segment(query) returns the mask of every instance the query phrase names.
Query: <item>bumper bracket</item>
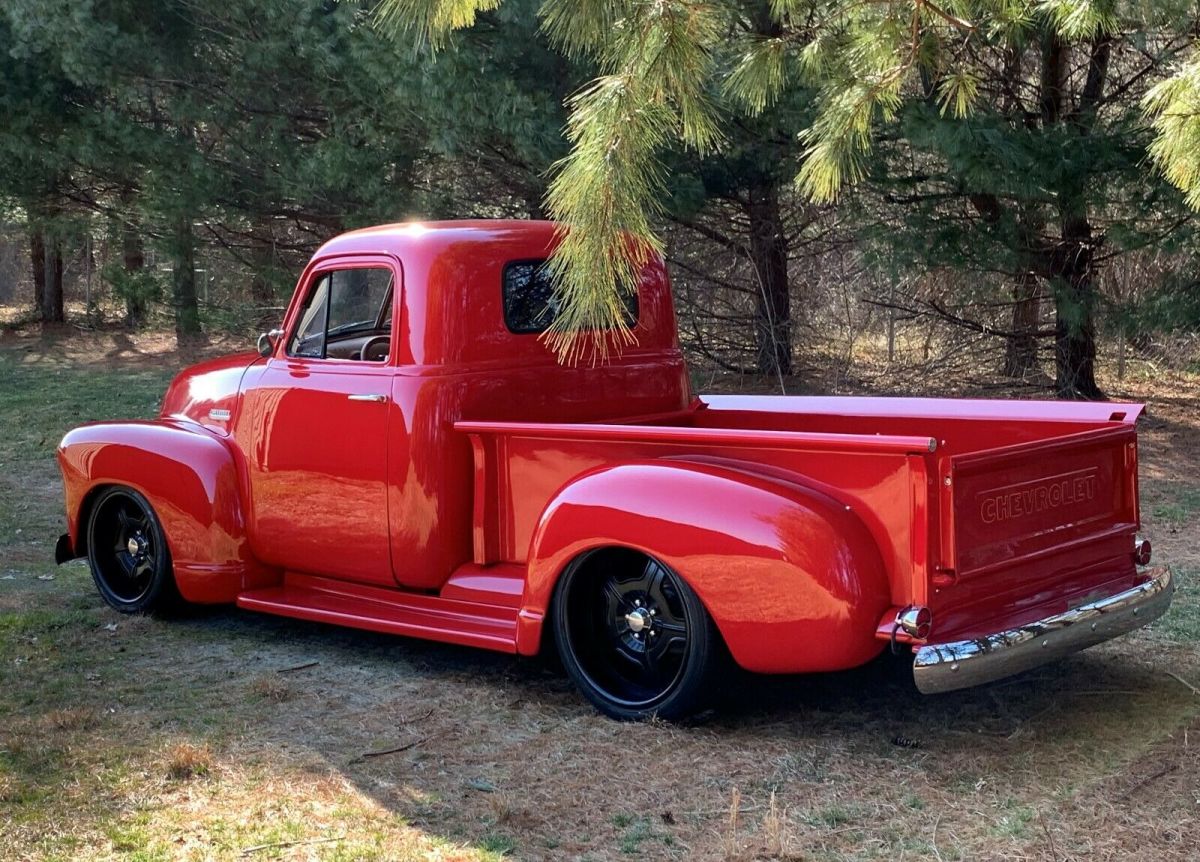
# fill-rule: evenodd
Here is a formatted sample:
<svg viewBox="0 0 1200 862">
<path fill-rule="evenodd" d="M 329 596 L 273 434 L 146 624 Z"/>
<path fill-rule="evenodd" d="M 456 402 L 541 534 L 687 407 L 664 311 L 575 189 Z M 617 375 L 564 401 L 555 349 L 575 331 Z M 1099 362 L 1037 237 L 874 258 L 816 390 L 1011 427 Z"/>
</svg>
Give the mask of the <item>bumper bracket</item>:
<svg viewBox="0 0 1200 862">
<path fill-rule="evenodd" d="M 75 552 L 69 534 L 64 533 L 58 538 L 55 548 L 55 562 L 60 565 L 69 560 L 74 559 L 80 555 Z"/>
</svg>

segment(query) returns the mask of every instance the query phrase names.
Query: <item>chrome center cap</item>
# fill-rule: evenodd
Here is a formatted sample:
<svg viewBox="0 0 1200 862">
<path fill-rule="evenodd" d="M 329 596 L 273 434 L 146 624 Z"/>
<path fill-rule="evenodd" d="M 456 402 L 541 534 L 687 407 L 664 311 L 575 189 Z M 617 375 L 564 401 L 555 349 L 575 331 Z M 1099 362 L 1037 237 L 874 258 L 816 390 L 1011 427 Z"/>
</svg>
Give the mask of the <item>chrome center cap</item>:
<svg viewBox="0 0 1200 862">
<path fill-rule="evenodd" d="M 128 539 L 126 547 L 128 552 L 132 557 L 139 558 L 145 555 L 147 548 L 147 543 L 145 538 L 140 531 Z"/>
<path fill-rule="evenodd" d="M 648 610 L 644 607 L 639 607 L 625 615 L 625 620 L 632 632 L 639 633 L 648 628 L 652 625 L 652 617 Z"/>
</svg>

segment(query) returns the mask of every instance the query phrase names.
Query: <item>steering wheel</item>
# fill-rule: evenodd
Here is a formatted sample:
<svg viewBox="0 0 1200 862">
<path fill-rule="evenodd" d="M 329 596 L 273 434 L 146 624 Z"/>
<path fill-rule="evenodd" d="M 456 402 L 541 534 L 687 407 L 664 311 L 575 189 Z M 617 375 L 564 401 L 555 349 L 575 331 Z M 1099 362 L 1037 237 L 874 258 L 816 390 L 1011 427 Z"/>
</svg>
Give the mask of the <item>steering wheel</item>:
<svg viewBox="0 0 1200 862">
<path fill-rule="evenodd" d="M 389 355 L 390 341 L 390 335 L 376 335 L 368 339 L 363 345 L 359 354 L 359 359 L 363 361 L 368 361 L 377 362 L 386 361 Z"/>
</svg>

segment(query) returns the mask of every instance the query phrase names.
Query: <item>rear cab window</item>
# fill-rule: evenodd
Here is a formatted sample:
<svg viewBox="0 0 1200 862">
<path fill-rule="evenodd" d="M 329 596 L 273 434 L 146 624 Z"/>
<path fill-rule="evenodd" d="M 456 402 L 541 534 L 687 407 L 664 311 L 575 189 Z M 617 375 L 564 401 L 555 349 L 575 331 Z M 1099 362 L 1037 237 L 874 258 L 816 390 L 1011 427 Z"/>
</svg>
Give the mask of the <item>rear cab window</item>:
<svg viewBox="0 0 1200 862">
<path fill-rule="evenodd" d="M 560 301 L 553 290 L 553 281 L 545 260 L 510 261 L 504 268 L 502 282 L 504 315 L 507 328 L 514 334 L 537 334 L 545 331 L 555 320 L 560 310 Z M 635 326 L 640 315 L 637 291 L 623 294 L 626 323 L 631 327 Z"/>
</svg>

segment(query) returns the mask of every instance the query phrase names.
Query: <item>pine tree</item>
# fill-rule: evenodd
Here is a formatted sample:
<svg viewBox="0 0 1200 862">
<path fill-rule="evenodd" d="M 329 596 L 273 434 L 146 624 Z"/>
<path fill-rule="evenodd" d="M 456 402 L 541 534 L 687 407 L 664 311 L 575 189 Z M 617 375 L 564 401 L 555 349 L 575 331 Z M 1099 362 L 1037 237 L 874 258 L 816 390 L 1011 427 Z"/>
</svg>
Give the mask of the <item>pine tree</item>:
<svg viewBox="0 0 1200 862">
<path fill-rule="evenodd" d="M 545 32 L 570 59 L 586 59 L 600 70 L 599 76 L 570 98 L 567 135 L 572 151 L 557 164 L 547 197 L 547 212 L 566 227 L 552 265 L 564 305 L 545 336 L 565 360 L 575 361 L 592 351 L 598 358 L 631 340 L 622 295 L 634 290 L 639 271 L 650 253 L 662 251 L 651 220 L 662 211 L 664 190 L 660 156 L 667 144 L 678 139 L 702 154 L 715 148 L 720 139 L 713 98 L 708 91 L 714 53 L 733 22 L 731 6 L 694 0 L 607 2 L 600 0 L 545 0 L 540 11 Z M 479 13 L 498 7 L 498 0 L 384 0 L 380 7 L 383 21 L 436 47 L 444 44 L 451 31 L 473 25 Z"/>
<path fill-rule="evenodd" d="M 1186 62 L 1179 64 L 1174 74 L 1151 89 L 1144 102 L 1157 136 L 1150 148 L 1150 154 L 1168 180 L 1184 192 L 1191 207 L 1200 210 L 1200 54 L 1193 45 L 1193 56 Z"/>
<path fill-rule="evenodd" d="M 27 36 L 40 22 L 29 10 L 13 7 L 0 14 L 0 43 L 11 47 L 0 54 L 0 115 L 6 118 L 5 134 L 0 135 L 0 197 L 24 212 L 29 229 L 31 267 L 34 277 L 35 294 L 33 303 L 37 319 L 47 322 L 63 321 L 63 267 L 64 237 L 72 203 L 68 195 L 70 169 L 86 124 L 86 112 L 92 101 L 92 92 L 70 79 L 30 45 Z"/>
<path fill-rule="evenodd" d="M 889 239 L 910 251 L 912 265 L 947 266 L 980 273 L 1005 272 L 1010 280 L 1011 319 L 1007 331 L 1003 371 L 1018 378 L 1035 369 L 1038 338 L 1048 333 L 1054 341 L 1058 390 L 1062 397 L 1101 397 L 1094 378 L 1095 334 L 1099 309 L 1098 280 L 1101 261 L 1143 244 L 1185 234 L 1186 218 L 1174 193 L 1145 169 L 1146 135 L 1140 121 L 1137 93 L 1149 71 L 1161 64 L 1174 46 L 1166 34 L 1125 29 L 1070 46 L 1046 20 L 1023 29 L 1019 37 L 975 46 L 977 108 L 967 116 L 955 117 L 932 87 L 897 111 L 897 121 L 883 128 L 880 163 L 872 165 L 868 182 L 902 210 L 905 229 Z M 1049 333 L 1039 331 L 1039 296 L 1045 290 L 1055 309 L 1055 329 Z"/>
<path fill-rule="evenodd" d="M 1105 0 L 1020 0 L 848 3 L 813 0 L 770 0 L 771 31 L 749 25 L 758 4 L 696 0 L 544 0 L 540 12 L 544 29 L 568 56 L 588 58 L 599 75 L 571 99 L 568 133 L 572 151 L 558 164 L 547 202 L 550 213 L 564 225 L 563 241 L 554 262 L 564 308 L 549 338 L 566 360 L 591 350 L 602 356 L 611 345 L 602 333 L 623 327 L 619 292 L 631 289 L 637 266 L 649 251 L 661 248 L 652 226 L 663 205 L 664 151 L 681 145 L 702 153 L 722 146 L 721 111 L 736 108 L 754 115 L 774 104 L 783 93 L 804 85 L 817 90 L 815 119 L 802 135 L 806 148 L 795 180 L 813 201 L 835 201 L 845 186 L 867 178 L 876 126 L 896 121 L 907 101 L 931 99 L 945 116 L 965 122 L 976 110 L 990 56 L 1037 42 L 1042 48 L 1043 124 L 1082 139 L 1095 133 L 1116 39 L 1152 30 L 1159 56 L 1136 80 L 1153 79 L 1162 60 L 1193 44 L 1189 12 L 1170 2 L 1124 6 Z M 1056 349 L 1059 392 L 1068 397 L 1099 397 L 1094 378 L 1096 236 L 1088 193 L 1066 178 L 1053 192 L 1059 247 L 1048 259 L 1056 293 Z M 1150 151 L 1172 181 L 1196 198 L 1200 169 L 1195 142 L 1200 135 L 1195 109 L 1197 68 L 1194 62 L 1147 97 L 1158 136 Z M 380 17 L 389 26 L 437 47 L 499 6 L 499 0 L 382 0 Z M 730 66 L 720 60 L 730 52 L 741 58 Z"/>
<path fill-rule="evenodd" d="M 52 281 L 63 232 L 50 229 L 72 215 L 98 216 L 124 254 L 123 264 L 105 270 L 125 297 L 127 318 L 133 325 L 145 319 L 151 299 L 167 294 L 181 335 L 197 331 L 202 317 L 193 269 L 205 246 L 216 247 L 244 263 L 263 288 L 330 234 L 360 225 L 420 216 L 528 213 L 540 208 L 548 166 L 566 151 L 558 132 L 563 119 L 561 100 L 582 77 L 539 36 L 532 11 L 475 31 L 459 55 L 431 65 L 377 31 L 364 5 L 317 0 L 268 0 L 250 5 L 209 0 L 171 0 L 149 5 L 129 0 L 82 4 L 61 0 L 10 0 L 0 10 L 0 35 L 11 48 L 0 57 L 0 110 L 13 120 L 0 140 L 0 194 L 25 215 L 39 248 L 40 285 Z M 144 271 L 147 251 L 170 269 L 171 275 Z M 545 84 L 563 77 L 561 91 Z"/>
</svg>

